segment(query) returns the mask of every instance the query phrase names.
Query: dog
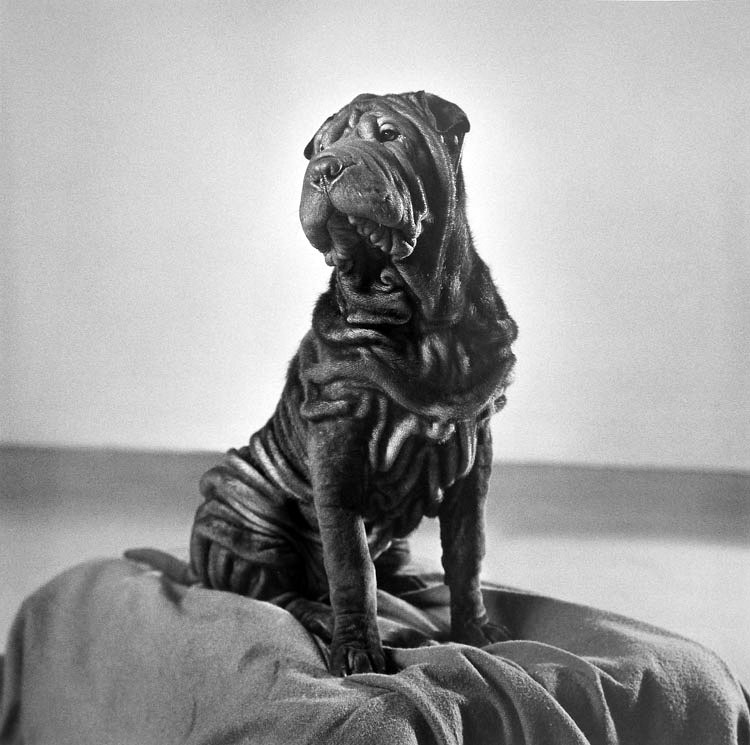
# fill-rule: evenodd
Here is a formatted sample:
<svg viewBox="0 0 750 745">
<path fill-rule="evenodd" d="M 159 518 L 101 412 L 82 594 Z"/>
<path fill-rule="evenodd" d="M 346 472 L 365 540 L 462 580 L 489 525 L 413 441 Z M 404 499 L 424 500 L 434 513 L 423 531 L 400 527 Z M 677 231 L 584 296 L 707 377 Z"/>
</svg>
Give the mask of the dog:
<svg viewBox="0 0 750 745">
<path fill-rule="evenodd" d="M 492 462 L 489 418 L 503 406 L 515 358 L 510 347 L 518 334 L 485 264 L 475 251 L 466 217 L 461 155 L 469 120 L 457 105 L 422 91 L 402 94 L 361 95 L 326 120 L 303 151 L 307 160 L 299 213 L 304 235 L 332 268 L 330 284 L 315 306 L 311 326 L 290 364 L 284 389 L 274 414 L 243 448 L 228 451 L 223 461 L 204 475 L 199 486 L 204 500 L 196 514 L 190 539 L 190 567 L 170 568 L 173 577 L 279 604 L 330 644 L 330 668 L 339 675 L 386 670 L 377 623 L 376 587 L 397 587 L 408 556 L 406 538 L 426 516 L 439 518 L 445 582 L 450 590 L 451 640 L 477 646 L 509 638 L 509 629 L 489 622 L 478 583 L 484 547 L 484 506 Z M 136 551 L 130 557 L 150 558 Z"/>
</svg>

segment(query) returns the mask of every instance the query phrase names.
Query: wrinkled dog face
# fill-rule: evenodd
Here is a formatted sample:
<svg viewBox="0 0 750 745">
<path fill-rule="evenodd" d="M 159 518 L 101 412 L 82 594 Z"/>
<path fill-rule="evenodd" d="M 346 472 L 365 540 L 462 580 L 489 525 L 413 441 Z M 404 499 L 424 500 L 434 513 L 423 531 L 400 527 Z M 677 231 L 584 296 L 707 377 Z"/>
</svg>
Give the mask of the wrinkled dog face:
<svg viewBox="0 0 750 745">
<path fill-rule="evenodd" d="M 414 309 L 407 293 L 408 281 L 400 270 L 402 262 L 421 263 L 427 273 L 432 268 L 428 256 L 420 257 L 417 247 L 421 237 L 435 227 L 435 214 L 449 217 L 455 196 L 455 177 L 463 134 L 468 130 L 468 121 L 459 108 L 427 93 L 377 97 L 365 93 L 327 120 L 304 151 L 310 161 L 305 175 L 300 206 L 300 220 L 309 242 L 325 255 L 325 261 L 336 269 L 338 286 L 346 299 L 347 321 L 353 324 L 402 324 L 410 320 Z"/>
</svg>

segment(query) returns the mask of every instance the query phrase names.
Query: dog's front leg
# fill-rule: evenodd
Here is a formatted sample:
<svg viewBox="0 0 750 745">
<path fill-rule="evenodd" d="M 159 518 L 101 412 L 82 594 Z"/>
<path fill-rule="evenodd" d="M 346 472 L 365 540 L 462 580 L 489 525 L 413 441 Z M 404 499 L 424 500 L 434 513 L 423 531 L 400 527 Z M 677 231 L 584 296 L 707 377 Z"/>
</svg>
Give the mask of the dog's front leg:
<svg viewBox="0 0 750 745">
<path fill-rule="evenodd" d="M 361 515 L 365 490 L 367 455 L 367 441 L 362 421 L 351 419 L 336 419 L 311 424 L 309 450 L 313 495 L 322 543 L 325 570 L 328 580 L 330 600 L 334 615 L 334 628 L 331 646 L 331 666 L 334 673 L 342 675 L 374 671 L 383 673 L 385 664 L 377 623 L 377 594 L 375 572 L 368 548 L 366 532 Z"/>
<path fill-rule="evenodd" d="M 442 561 L 445 574 L 445 581 L 450 590 L 451 618 L 451 638 L 455 641 L 476 646 L 481 646 L 510 638 L 510 632 L 504 626 L 490 622 L 485 609 L 480 586 L 480 571 L 485 548 L 484 509 L 492 463 L 492 448 L 489 427 L 486 423 L 479 427 L 477 434 L 477 450 L 474 464 L 470 472 L 449 489 L 439 514 L 442 550 Z"/>
</svg>

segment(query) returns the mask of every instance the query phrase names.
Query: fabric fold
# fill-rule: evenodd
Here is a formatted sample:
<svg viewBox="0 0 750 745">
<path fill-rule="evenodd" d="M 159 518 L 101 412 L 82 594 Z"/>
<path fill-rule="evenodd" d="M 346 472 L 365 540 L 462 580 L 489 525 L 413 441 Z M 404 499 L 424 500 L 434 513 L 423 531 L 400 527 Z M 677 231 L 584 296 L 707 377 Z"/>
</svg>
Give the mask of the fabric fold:
<svg viewBox="0 0 750 745">
<path fill-rule="evenodd" d="M 420 574 L 423 588 L 395 596 L 379 591 L 379 621 L 391 673 L 332 677 L 326 669 L 324 647 L 287 612 L 271 604 L 213 590 L 175 585 L 159 573 L 127 560 L 93 561 L 73 568 L 46 584 L 24 602 L 11 631 L 3 663 L 0 696 L 0 741 L 2 745 L 114 743 L 206 744 L 371 743 L 387 745 L 511 745 L 749 745 L 750 721 L 747 693 L 719 657 L 700 645 L 646 624 L 599 610 L 494 585 L 483 587 L 490 618 L 501 606 L 523 638 L 478 649 L 444 642 L 448 628 L 448 597 L 439 575 Z"/>
</svg>

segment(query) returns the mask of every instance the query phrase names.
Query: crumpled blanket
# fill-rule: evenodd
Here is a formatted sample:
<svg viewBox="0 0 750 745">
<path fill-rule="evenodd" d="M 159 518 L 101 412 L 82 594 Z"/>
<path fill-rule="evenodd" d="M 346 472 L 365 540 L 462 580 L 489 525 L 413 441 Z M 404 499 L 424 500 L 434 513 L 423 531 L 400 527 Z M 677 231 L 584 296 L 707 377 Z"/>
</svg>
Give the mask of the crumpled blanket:
<svg viewBox="0 0 750 745">
<path fill-rule="evenodd" d="M 748 694 L 716 655 L 695 643 L 636 621 L 598 610 L 498 586 L 484 587 L 490 617 L 502 606 L 523 639 L 479 649 L 430 641 L 444 636 L 448 622 L 447 593 L 438 576 L 423 576 L 430 586 L 398 597 L 379 593 L 379 616 L 391 674 L 354 675 L 344 679 L 331 676 L 326 669 L 325 647 L 285 611 L 271 604 L 213 590 L 175 585 L 155 571 L 123 559 L 93 561 L 70 569 L 28 597 L 16 617 L 1 664 L 0 741 L 4 745 L 209 744 L 334 743 L 476 745 L 605 745 L 749 745 L 750 721 Z"/>
</svg>

